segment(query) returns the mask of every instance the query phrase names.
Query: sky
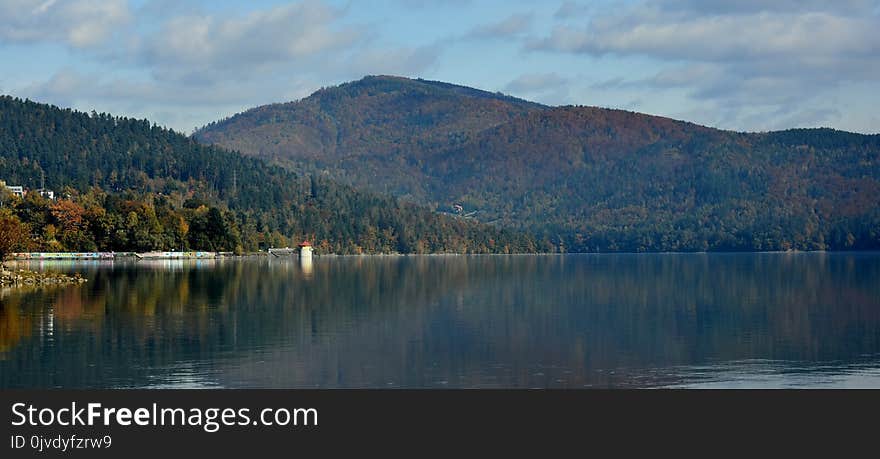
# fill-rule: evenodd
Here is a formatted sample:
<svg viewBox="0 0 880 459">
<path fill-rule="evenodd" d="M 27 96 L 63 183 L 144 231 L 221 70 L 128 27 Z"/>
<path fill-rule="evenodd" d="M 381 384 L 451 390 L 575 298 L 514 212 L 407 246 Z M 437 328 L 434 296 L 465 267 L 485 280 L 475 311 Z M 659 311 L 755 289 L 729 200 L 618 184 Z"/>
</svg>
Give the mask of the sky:
<svg viewBox="0 0 880 459">
<path fill-rule="evenodd" d="M 585 105 L 618 108 L 682 119 L 709 126 L 742 131 L 764 131 L 798 127 L 829 127 L 863 133 L 880 133 L 880 19 L 880 0 L 738 0 L 523 1 L 515 0 L 237 1 L 215 0 L 0 0 L 0 93 L 73 108 L 148 119 L 184 132 L 258 105 L 300 99 L 321 88 L 381 73 L 445 81 L 503 93 L 552 105 Z"/>
</svg>

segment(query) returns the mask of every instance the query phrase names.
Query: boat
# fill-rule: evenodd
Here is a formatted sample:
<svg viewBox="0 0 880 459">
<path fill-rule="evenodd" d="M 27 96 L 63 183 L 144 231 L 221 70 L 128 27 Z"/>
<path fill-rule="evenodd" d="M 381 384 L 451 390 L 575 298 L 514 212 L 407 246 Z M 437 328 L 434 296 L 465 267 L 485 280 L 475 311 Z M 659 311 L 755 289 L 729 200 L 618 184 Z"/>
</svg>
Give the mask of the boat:
<svg viewBox="0 0 880 459">
<path fill-rule="evenodd" d="M 41 252 L 37 253 L 13 253 L 10 258 L 17 260 L 101 260 L 114 259 L 117 255 L 112 252 Z"/>
<path fill-rule="evenodd" d="M 135 256 L 139 259 L 189 259 L 212 258 L 217 258 L 217 252 L 187 251 L 189 252 L 153 252 L 135 253 Z"/>
</svg>

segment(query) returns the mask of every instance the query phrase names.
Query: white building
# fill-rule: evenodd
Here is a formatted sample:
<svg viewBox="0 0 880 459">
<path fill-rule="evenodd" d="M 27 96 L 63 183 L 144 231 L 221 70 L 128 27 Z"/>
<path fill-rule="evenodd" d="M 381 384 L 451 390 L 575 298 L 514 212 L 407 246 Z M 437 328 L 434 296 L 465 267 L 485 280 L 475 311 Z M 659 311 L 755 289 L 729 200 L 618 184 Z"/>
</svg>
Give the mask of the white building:
<svg viewBox="0 0 880 459">
<path fill-rule="evenodd" d="M 5 181 L 0 181 L 0 186 L 4 186 L 14 195 L 19 197 L 20 198 L 24 198 L 25 194 L 26 194 L 22 186 L 12 186 L 6 185 Z"/>
<path fill-rule="evenodd" d="M 312 253 L 312 246 L 309 241 L 305 241 L 299 244 L 300 252 L 300 257 L 304 259 L 311 259 Z"/>
</svg>

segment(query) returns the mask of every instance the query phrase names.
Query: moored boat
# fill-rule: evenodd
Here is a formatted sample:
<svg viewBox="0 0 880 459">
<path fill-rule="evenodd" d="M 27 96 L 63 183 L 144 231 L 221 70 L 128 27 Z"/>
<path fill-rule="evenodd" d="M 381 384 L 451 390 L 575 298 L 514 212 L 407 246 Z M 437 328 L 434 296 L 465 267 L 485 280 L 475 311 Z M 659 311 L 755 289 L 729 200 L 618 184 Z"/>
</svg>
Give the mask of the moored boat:
<svg viewBox="0 0 880 459">
<path fill-rule="evenodd" d="M 15 253 L 10 256 L 15 260 L 98 260 L 111 259 L 115 258 L 115 253 L 111 252 L 36 252 L 32 253 Z"/>
<path fill-rule="evenodd" d="M 153 252 L 136 253 L 135 256 L 140 259 L 188 259 L 209 258 L 213 258 L 217 257 L 217 252 L 190 251 L 184 252 L 161 252 L 157 251 Z"/>
</svg>

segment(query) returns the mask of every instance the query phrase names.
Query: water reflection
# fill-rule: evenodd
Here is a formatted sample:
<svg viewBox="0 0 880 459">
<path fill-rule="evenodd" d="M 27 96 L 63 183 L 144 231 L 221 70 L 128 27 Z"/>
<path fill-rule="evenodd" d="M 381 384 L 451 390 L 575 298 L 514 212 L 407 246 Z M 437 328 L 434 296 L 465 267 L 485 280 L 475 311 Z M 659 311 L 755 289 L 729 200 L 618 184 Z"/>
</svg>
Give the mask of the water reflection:
<svg viewBox="0 0 880 459">
<path fill-rule="evenodd" d="M 666 374 L 666 379 L 674 378 L 679 381 L 665 386 L 671 388 L 698 388 L 702 389 L 723 388 L 823 388 L 863 389 L 880 387 L 880 355 L 850 362 L 799 362 L 756 360 L 726 362 L 713 365 L 701 365 L 670 369 L 672 374 Z"/>
<path fill-rule="evenodd" d="M 300 266 L 305 279 L 312 279 L 314 273 L 313 260 L 311 255 L 303 257 L 299 258 L 300 262 Z"/>
<path fill-rule="evenodd" d="M 307 266 L 297 258 L 237 260 L 144 260 L 137 262 L 42 263 L 41 269 L 82 270 L 90 280 L 85 286 L 0 292 L 0 387 L 738 387 L 788 386 L 835 386 L 843 383 L 880 386 L 880 254 L 819 254 L 349 257 L 318 258 Z"/>
</svg>

